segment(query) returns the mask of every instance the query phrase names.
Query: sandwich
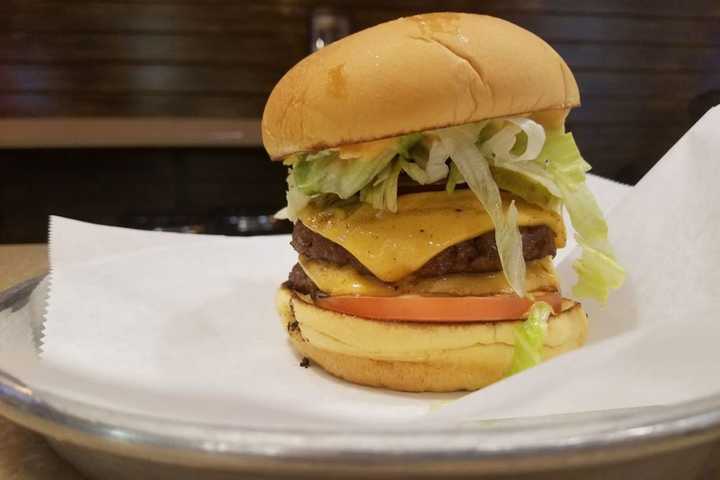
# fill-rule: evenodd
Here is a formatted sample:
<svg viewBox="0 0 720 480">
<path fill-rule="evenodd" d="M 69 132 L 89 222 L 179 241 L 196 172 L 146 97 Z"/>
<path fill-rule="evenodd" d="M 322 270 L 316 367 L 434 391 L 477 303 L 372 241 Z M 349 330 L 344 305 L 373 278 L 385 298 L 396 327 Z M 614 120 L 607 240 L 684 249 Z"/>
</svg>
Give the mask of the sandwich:
<svg viewBox="0 0 720 480">
<path fill-rule="evenodd" d="M 270 94 L 262 119 L 263 143 L 270 157 L 288 167 L 287 207 L 277 214 L 294 222 L 291 244 L 298 253 L 298 261 L 277 293 L 276 305 L 291 344 L 303 358 L 335 376 L 359 384 L 411 392 L 475 390 L 584 344 L 589 320 L 577 298 L 606 299 L 611 290 L 619 287 L 625 275 L 609 244 L 607 223 L 584 180 L 589 169 L 564 121 L 580 101 L 577 83 L 563 59 L 543 40 L 514 24 L 493 17 L 459 13 L 434 13 L 393 20 L 350 35 L 306 57 L 285 74 Z M 582 254 L 573 265 L 578 277 L 572 299 L 562 294 L 552 259 L 567 242 L 562 210 L 567 209 Z"/>
</svg>

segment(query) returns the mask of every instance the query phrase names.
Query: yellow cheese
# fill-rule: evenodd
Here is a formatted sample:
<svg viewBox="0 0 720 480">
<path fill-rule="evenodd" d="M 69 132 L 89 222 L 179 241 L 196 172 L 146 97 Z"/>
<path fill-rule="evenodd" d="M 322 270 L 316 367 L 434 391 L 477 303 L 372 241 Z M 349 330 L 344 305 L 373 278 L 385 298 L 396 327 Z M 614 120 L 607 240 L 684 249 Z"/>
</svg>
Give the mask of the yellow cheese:
<svg viewBox="0 0 720 480">
<path fill-rule="evenodd" d="M 345 248 L 376 276 L 385 282 L 395 282 L 417 270 L 433 257 L 450 246 L 494 230 L 493 223 L 471 190 L 460 190 L 450 194 L 443 192 L 426 192 L 399 196 L 397 213 L 378 210 L 364 203 L 342 208 L 323 208 L 312 203 L 300 212 L 299 219 L 310 229 Z M 511 200 L 515 200 L 518 210 L 518 226 L 546 225 L 554 231 L 556 247 L 560 248 L 565 245 L 565 231 L 561 216 L 555 212 L 543 209 L 512 196 L 503 194 L 504 209 L 508 207 Z"/>
<path fill-rule="evenodd" d="M 341 158 L 362 158 L 369 159 L 377 157 L 378 155 L 387 150 L 394 147 L 398 140 L 397 138 L 391 138 L 374 141 L 354 144 L 343 145 L 332 149 L 337 150 Z"/>
<path fill-rule="evenodd" d="M 344 295 L 391 296 L 416 293 L 441 295 L 478 296 L 505 293 L 510 294 L 514 293 L 502 272 L 495 272 L 480 274 L 450 274 L 437 277 L 423 278 L 407 277 L 395 283 L 385 283 L 371 276 L 362 274 L 350 266 L 339 266 L 326 262 L 310 259 L 301 255 L 300 263 L 305 272 L 321 290 L 331 296 Z M 559 287 L 551 257 L 529 262 L 527 266 L 526 285 L 527 291 L 557 291 Z"/>
</svg>

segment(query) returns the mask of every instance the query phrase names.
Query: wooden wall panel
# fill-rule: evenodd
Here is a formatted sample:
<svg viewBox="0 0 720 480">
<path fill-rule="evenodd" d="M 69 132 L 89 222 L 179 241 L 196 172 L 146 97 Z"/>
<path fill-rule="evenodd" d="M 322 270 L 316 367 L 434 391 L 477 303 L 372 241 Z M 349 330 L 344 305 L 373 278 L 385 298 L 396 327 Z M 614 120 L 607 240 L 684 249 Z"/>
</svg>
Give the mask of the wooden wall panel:
<svg viewBox="0 0 720 480">
<path fill-rule="evenodd" d="M 682 103 L 718 86 L 720 75 L 720 3 L 707 0 L 680 3 L 672 1 L 545 1 L 503 0 L 398 1 L 286 0 L 240 2 L 227 0 L 115 0 L 111 1 L 9 0 L 0 5 L 0 116 L 97 115 L 164 116 L 169 115 L 260 116 L 263 101 L 280 75 L 307 53 L 309 15 L 315 7 L 330 6 L 349 16 L 355 30 L 401 15 L 442 9 L 472 11 L 500 16 L 540 34 L 562 54 L 574 70 L 586 99 L 584 109 L 603 108 L 606 102 L 594 100 L 600 97 L 654 98 L 668 96 L 678 97 L 673 118 L 683 117 Z M 598 110 L 580 116 L 606 119 L 609 113 Z M 658 115 L 666 115 L 667 102 L 656 102 Z"/>
<path fill-rule="evenodd" d="M 155 93 L 105 93 L 87 92 L 72 94 L 58 92 L 52 93 L 0 93 L 0 117 L 16 116 L 17 111 L 27 112 L 22 117 L 65 117 L 69 115 L 79 117 L 194 117 L 256 117 L 260 115 L 266 100 L 266 95 L 252 95 L 217 93 L 198 95 L 159 92 Z"/>
<path fill-rule="evenodd" d="M 246 65 L 184 65 L 162 64 L 153 65 L 103 64 L 89 62 L 73 65 L 71 69 L 65 65 L 48 65 L 16 64 L 11 68 L 0 69 L 0 91 L 11 93 L 55 92 L 62 93 L 95 93 L 99 92 L 125 94 L 130 92 L 145 93 L 151 92 L 170 94 L 203 93 L 209 95 L 228 93 L 266 93 L 282 77 L 282 72 L 251 68 Z"/>
<path fill-rule="evenodd" d="M 702 110 L 720 99 L 720 8 L 718 0 L 459 0 L 121 0 L 5 0 L 0 3 L 0 117 L 209 117 L 260 118 L 269 91 L 284 72 L 308 53 L 310 16 L 317 7 L 331 8 L 347 16 L 354 30 L 404 15 L 439 10 L 468 11 L 495 15 L 516 23 L 540 35 L 562 54 L 574 71 L 582 93 L 582 106 L 573 112 L 568 122 L 585 156 L 600 174 L 633 183 L 686 131 Z M 74 151 L 0 151 L 0 160 L 6 167 L 0 180 L 0 241 L 10 241 L 3 237 L 3 225 L 17 224 L 27 211 L 41 219 L 13 239 L 39 238 L 45 215 L 54 204 L 65 214 L 98 221 L 119 222 L 142 204 L 157 206 L 146 211 L 203 215 L 227 205 L 271 209 L 282 201 L 283 169 L 266 161 L 261 149 L 247 150 L 200 150 L 187 153 L 139 150 L 128 152 Z M 23 210 L 6 208 L 21 200 L 25 187 L 37 200 Z M 105 169 L 116 179 L 115 188 L 91 181 Z M 56 160 L 73 163 L 73 168 L 61 167 L 65 174 L 49 166 Z M 72 202 L 73 191 L 84 190 L 81 204 Z M 148 166 L 121 167 L 130 158 Z M 62 186 L 52 180 L 54 174 L 63 177 Z M 249 154 L 251 162 L 232 160 Z M 90 166 L 107 155 L 111 156 L 96 167 Z"/>
<path fill-rule="evenodd" d="M 76 0 L 11 0 L 0 6 L 0 26 L 3 31 L 68 33 L 73 32 L 121 32 L 126 34 L 145 33 L 185 33 L 208 34 L 244 33 L 273 35 L 287 28 L 304 31 L 308 4 L 286 5 L 280 1 L 235 1 L 211 3 L 201 1 L 191 2 L 157 2 L 153 1 L 130 3 L 114 1 L 99 2 Z"/>
<path fill-rule="evenodd" d="M 247 34 L 218 34 L 210 35 L 149 33 L 145 34 L 110 33 L 66 33 L 62 35 L 55 33 L 0 33 L 0 61 L 7 63 L 42 65 L 73 65 L 89 63 L 145 65 L 166 64 L 201 65 L 236 65 L 259 67 L 272 70 L 277 70 L 305 55 L 307 50 L 305 31 L 295 33 L 288 31 L 281 36 L 271 36 L 266 32 Z M 268 56 L 277 61 L 278 65 L 269 65 Z M 111 51 L 113 58 L 108 58 Z"/>
<path fill-rule="evenodd" d="M 211 93 L 216 92 L 267 93 L 285 71 L 284 67 L 253 64 L 249 54 L 242 59 L 224 58 L 217 52 L 206 62 L 165 60 L 161 63 L 150 59 L 142 60 L 106 62 L 90 58 L 61 62 L 20 62 L 0 64 L 0 89 L 5 92 L 59 91 L 71 92 L 96 91 L 138 92 L 162 90 L 168 93 L 201 92 Z M 605 73 L 607 79 L 623 79 L 627 75 L 637 74 L 642 85 L 661 75 L 698 75 L 706 82 L 716 82 L 720 75 L 720 47 L 687 48 L 636 46 L 559 44 L 554 46 L 578 76 Z M 275 51 L 268 44 L 263 53 L 280 61 L 285 54 L 281 45 Z M 605 88 L 601 93 L 611 96 L 622 92 L 621 88 Z M 261 45 L 249 45 L 244 48 L 257 50 Z M 255 53 L 256 61 L 262 60 L 262 56 Z"/>
</svg>

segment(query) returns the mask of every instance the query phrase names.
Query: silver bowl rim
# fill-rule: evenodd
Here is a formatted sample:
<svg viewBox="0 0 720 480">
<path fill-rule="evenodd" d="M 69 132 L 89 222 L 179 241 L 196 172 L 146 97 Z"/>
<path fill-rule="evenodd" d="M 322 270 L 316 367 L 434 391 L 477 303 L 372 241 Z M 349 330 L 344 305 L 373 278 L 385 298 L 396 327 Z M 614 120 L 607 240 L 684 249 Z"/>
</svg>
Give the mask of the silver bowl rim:
<svg viewBox="0 0 720 480">
<path fill-rule="evenodd" d="M 695 444 L 703 439 L 720 437 L 720 394 L 665 407 L 601 412 L 590 415 L 556 416 L 511 423 L 454 425 L 442 428 L 423 430 L 408 428 L 332 428 L 260 428 L 253 426 L 227 426 L 159 418 L 105 408 L 30 388 L 0 368 L 0 413 L 17 422 L 48 436 L 111 449 L 123 445 L 204 456 L 282 461 L 301 459 L 305 462 L 364 462 L 370 454 L 375 462 L 479 461 L 504 458 L 567 456 L 569 452 L 629 451 L 644 446 L 682 439 Z M 42 278 L 36 278 L 18 285 L 0 294 L 0 312 L 24 301 Z"/>
</svg>

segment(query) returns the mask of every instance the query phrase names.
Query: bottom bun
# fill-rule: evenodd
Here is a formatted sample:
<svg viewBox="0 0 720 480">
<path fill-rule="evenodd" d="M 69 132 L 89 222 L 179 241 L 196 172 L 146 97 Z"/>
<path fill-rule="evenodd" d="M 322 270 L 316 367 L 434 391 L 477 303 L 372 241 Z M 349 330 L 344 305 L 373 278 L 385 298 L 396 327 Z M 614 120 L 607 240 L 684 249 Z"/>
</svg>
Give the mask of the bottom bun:
<svg viewBox="0 0 720 480">
<path fill-rule="evenodd" d="M 357 384 L 413 392 L 443 392 L 479 389 L 503 378 L 511 366 L 514 338 L 512 332 L 522 321 L 484 322 L 467 324 L 400 322 L 377 321 L 333 312 L 319 308 L 283 286 L 277 294 L 277 308 L 293 345 L 299 353 L 331 374 Z M 587 316 L 579 304 L 569 302 L 563 312 L 550 318 L 543 353 L 544 360 L 583 345 L 587 335 Z M 370 341 L 386 332 L 388 338 L 403 338 L 406 334 L 408 341 L 437 343 L 439 347 L 422 350 L 422 355 L 403 346 L 395 352 L 373 351 L 366 352 L 356 346 L 349 345 L 336 338 L 329 343 L 320 341 L 315 327 L 321 318 L 324 325 L 336 325 L 369 332 Z M 446 337 L 452 340 L 478 338 L 477 342 L 457 348 L 448 348 L 442 341 Z M 358 336 L 349 335 L 350 340 L 357 340 Z M 336 344 L 345 350 L 339 352 Z"/>
</svg>

